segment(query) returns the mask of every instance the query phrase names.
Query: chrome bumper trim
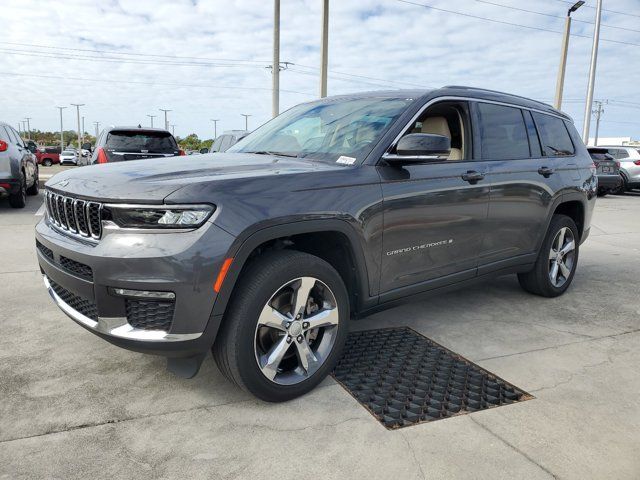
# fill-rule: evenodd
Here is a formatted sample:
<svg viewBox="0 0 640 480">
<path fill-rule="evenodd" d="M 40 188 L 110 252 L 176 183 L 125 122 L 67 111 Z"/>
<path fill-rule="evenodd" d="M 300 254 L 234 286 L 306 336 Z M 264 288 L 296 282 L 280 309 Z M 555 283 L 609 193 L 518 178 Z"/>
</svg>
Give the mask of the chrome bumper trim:
<svg viewBox="0 0 640 480">
<path fill-rule="evenodd" d="M 155 331 L 135 328 L 128 324 L 126 318 L 122 317 L 99 317 L 98 322 L 87 317 L 70 306 L 61 299 L 52 288 L 46 275 L 43 275 L 44 284 L 55 303 L 65 314 L 78 323 L 96 332 L 118 338 L 149 342 L 171 342 L 193 340 L 200 337 L 203 333 L 178 334 L 174 334 L 159 330 Z"/>
</svg>

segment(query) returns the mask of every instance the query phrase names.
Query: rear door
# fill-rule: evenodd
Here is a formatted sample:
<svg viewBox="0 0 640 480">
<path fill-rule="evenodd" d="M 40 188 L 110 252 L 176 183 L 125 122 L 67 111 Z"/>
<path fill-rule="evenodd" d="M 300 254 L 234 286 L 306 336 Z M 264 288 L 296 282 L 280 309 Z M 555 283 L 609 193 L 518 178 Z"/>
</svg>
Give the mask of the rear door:
<svg viewBox="0 0 640 480">
<path fill-rule="evenodd" d="M 111 130 L 106 136 L 104 150 L 109 162 L 116 162 L 152 158 L 174 156 L 179 155 L 179 149 L 174 138 L 169 132 L 148 130 Z"/>
<path fill-rule="evenodd" d="M 18 160 L 18 163 L 23 166 L 26 176 L 26 183 L 28 187 L 33 183 L 36 167 L 36 162 L 35 157 L 27 147 L 18 133 L 12 127 L 8 126 L 8 129 L 13 141 L 15 155 Z"/>
<path fill-rule="evenodd" d="M 555 197 L 562 186 L 556 157 L 544 155 L 540 143 L 537 129 L 530 111 L 516 106 L 479 102 L 474 105 L 478 120 L 482 159 L 489 162 L 488 179 L 491 185 L 490 202 L 487 229 L 481 248 L 479 274 L 528 262 L 537 249 L 538 243 L 545 229 L 549 210 Z"/>
</svg>

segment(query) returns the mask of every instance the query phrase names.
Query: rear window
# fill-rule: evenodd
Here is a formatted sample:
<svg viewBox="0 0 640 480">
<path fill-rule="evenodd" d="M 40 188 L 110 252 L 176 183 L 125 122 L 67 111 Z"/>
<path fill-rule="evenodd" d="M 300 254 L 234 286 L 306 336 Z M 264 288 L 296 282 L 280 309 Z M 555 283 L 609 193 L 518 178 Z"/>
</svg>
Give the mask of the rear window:
<svg viewBox="0 0 640 480">
<path fill-rule="evenodd" d="M 545 156 L 567 156 L 572 155 L 576 152 L 565 124 L 563 120 L 557 117 L 533 112 L 533 116 L 539 131 L 540 137 L 542 142 L 543 152 Z"/>
<path fill-rule="evenodd" d="M 528 135 L 521 110 L 517 108 L 491 104 L 479 103 L 481 144 L 483 160 L 499 160 L 528 158 L 530 155 Z"/>
<path fill-rule="evenodd" d="M 167 132 L 159 132 L 121 131 L 113 131 L 108 134 L 106 141 L 106 147 L 116 151 L 131 152 L 154 153 L 175 153 L 178 149 L 175 140 L 171 134 Z"/>
</svg>

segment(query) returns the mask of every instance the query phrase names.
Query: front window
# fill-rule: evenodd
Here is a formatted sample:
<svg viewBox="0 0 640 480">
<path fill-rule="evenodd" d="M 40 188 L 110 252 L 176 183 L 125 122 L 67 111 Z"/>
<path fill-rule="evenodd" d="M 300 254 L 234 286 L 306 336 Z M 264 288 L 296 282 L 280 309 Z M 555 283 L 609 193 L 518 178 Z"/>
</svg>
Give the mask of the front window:
<svg viewBox="0 0 640 480">
<path fill-rule="evenodd" d="M 341 156 L 347 156 L 359 161 L 363 160 L 390 126 L 400 115 L 412 101 L 411 99 L 387 98 L 357 98 L 315 102 L 294 107 L 261 127 L 229 149 L 229 152 L 274 154 L 334 162 Z"/>
</svg>

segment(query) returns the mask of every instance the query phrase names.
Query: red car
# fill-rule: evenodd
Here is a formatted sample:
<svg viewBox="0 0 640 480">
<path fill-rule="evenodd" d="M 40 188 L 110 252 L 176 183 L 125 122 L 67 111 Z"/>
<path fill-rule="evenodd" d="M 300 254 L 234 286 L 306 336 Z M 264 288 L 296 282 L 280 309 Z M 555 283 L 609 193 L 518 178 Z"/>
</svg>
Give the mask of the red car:
<svg viewBox="0 0 640 480">
<path fill-rule="evenodd" d="M 60 163 L 60 155 L 61 151 L 60 147 L 45 147 L 40 149 L 36 150 L 35 154 L 37 159 L 38 164 L 45 166 L 49 166 Z"/>
</svg>

